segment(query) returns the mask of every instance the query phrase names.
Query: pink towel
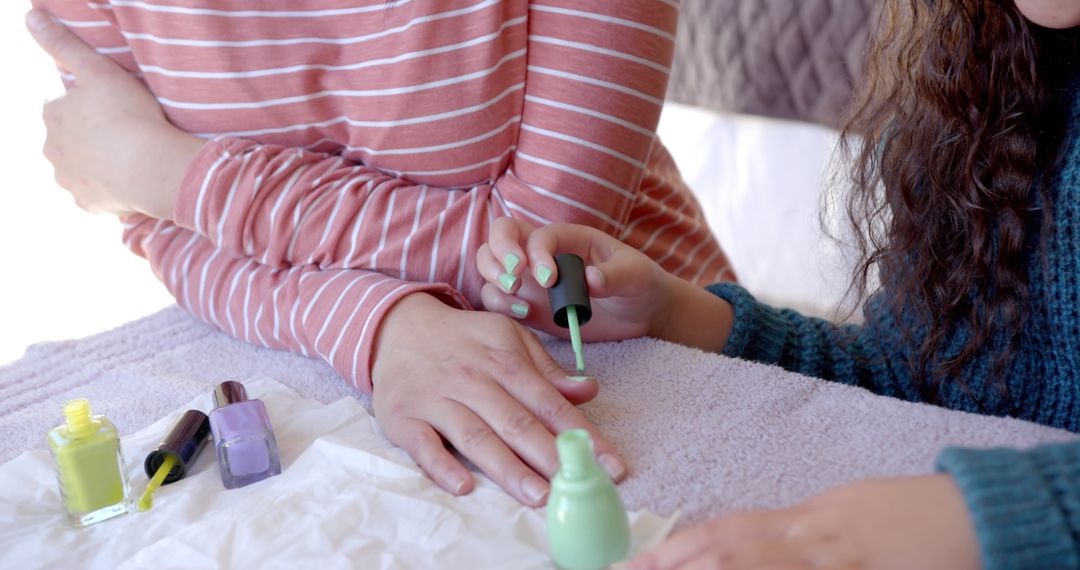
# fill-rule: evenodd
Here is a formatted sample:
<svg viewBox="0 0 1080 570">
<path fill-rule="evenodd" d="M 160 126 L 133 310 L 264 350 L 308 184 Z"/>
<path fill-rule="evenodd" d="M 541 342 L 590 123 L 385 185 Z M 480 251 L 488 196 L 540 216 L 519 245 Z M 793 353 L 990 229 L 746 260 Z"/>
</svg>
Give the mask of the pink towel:
<svg viewBox="0 0 1080 570">
<path fill-rule="evenodd" d="M 1077 438 L 1075 434 L 1022 421 L 980 416 L 877 396 L 861 389 L 812 379 L 775 368 L 714 355 L 650 339 L 585 346 L 589 370 L 601 379 L 601 395 L 582 409 L 613 440 L 630 463 L 632 474 L 620 487 L 628 508 L 666 515 L 682 510 L 683 524 L 737 510 L 786 506 L 839 484 L 865 478 L 930 472 L 937 453 L 945 446 L 1028 446 Z M 60 404 L 71 397 L 88 397 L 96 412 L 107 414 L 124 434 L 137 431 L 223 380 L 265 375 L 325 403 L 353 394 L 369 408 L 371 404 L 319 361 L 250 346 L 202 325 L 175 306 L 105 333 L 79 340 L 34 345 L 22 359 L 0 369 L 0 462 L 29 449 L 44 448 L 44 432 L 61 421 Z M 574 359 L 567 343 L 549 339 L 547 347 L 569 369 Z"/>
</svg>

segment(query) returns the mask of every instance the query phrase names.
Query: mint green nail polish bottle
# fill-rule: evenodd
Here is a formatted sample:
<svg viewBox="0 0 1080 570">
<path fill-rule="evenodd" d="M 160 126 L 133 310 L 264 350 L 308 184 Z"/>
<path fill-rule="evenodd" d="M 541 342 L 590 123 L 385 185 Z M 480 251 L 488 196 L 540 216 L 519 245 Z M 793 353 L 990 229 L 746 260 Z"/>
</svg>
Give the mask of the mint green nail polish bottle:
<svg viewBox="0 0 1080 570">
<path fill-rule="evenodd" d="M 625 559 L 629 551 L 630 534 L 627 514 L 616 489 L 606 472 L 596 461 L 592 441 L 587 430 L 575 429 L 560 433 L 555 439 L 561 467 L 552 482 L 547 507 L 547 519 L 550 550 L 557 565 L 566 570 L 598 570 Z"/>
</svg>

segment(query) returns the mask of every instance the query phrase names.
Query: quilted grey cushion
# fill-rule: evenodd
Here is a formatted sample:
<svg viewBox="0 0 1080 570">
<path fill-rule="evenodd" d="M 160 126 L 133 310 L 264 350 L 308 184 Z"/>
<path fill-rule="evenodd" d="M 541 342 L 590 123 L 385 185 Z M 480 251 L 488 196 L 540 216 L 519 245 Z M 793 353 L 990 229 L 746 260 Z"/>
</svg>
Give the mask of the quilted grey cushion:
<svg viewBox="0 0 1080 570">
<path fill-rule="evenodd" d="M 834 127 L 838 125 L 862 66 L 867 41 L 881 0 L 682 0 L 675 60 L 668 95 L 671 100 L 713 109 L 808 121 Z"/>
</svg>

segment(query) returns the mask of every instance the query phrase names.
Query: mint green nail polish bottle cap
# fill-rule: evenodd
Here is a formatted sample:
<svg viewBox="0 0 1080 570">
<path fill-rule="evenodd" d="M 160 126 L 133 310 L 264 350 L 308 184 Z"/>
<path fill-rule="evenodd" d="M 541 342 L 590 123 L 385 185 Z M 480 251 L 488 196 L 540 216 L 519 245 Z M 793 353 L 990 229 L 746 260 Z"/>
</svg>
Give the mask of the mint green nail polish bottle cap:
<svg viewBox="0 0 1080 570">
<path fill-rule="evenodd" d="M 580 429 L 564 431 L 555 439 L 560 461 L 560 470 L 552 481 L 547 507 L 548 536 L 552 556 L 557 565 L 565 570 L 598 570 L 625 559 L 629 551 L 629 524 L 625 509 L 614 485 L 603 468 L 596 462 L 592 440 L 587 431 Z"/>
</svg>

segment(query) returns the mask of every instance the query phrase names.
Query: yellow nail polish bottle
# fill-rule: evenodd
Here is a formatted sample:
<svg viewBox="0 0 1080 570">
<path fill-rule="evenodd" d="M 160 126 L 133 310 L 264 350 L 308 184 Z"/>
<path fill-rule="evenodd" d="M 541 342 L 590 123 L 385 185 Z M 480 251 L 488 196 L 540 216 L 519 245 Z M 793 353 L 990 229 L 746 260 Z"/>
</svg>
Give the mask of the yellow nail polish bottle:
<svg viewBox="0 0 1080 570">
<path fill-rule="evenodd" d="M 47 438 L 56 466 L 57 477 L 64 506 L 76 524 L 85 526 L 124 514 L 130 510 L 129 489 L 117 429 L 108 419 L 100 415 L 93 417 L 87 399 L 75 399 L 64 404 L 63 411 L 67 423 L 48 431 Z"/>
</svg>

